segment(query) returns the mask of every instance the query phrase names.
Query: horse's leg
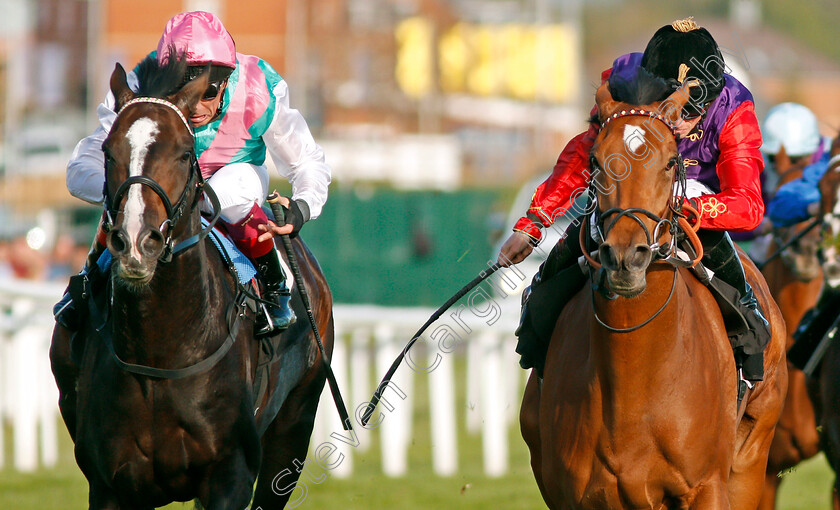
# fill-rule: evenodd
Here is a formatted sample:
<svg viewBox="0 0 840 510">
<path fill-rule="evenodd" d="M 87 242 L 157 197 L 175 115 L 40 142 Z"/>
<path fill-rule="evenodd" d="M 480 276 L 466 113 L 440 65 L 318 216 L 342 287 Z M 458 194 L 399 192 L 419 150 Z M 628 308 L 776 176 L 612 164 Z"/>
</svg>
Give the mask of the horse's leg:
<svg viewBox="0 0 840 510">
<path fill-rule="evenodd" d="M 774 432 L 776 421 L 778 419 L 787 380 L 786 370 L 780 370 L 775 374 L 769 374 L 756 388 L 738 428 L 736 449 L 728 483 L 729 499 L 733 509 L 753 510 L 757 508 L 762 498 L 766 476 L 768 455 Z"/>
<path fill-rule="evenodd" d="M 779 486 L 782 480 L 782 478 L 773 473 L 767 472 L 765 475 L 765 481 L 760 502 L 756 510 L 774 510 L 776 505 L 776 499 Z"/>
<path fill-rule="evenodd" d="M 206 510 L 238 510 L 246 508 L 251 499 L 255 478 L 251 473 L 246 453 L 241 447 L 232 452 L 231 456 L 215 465 L 201 486 L 199 492 L 199 500 Z"/>
<path fill-rule="evenodd" d="M 304 466 L 307 455 L 319 399 L 325 380 L 320 361 L 310 369 L 304 382 L 292 391 L 263 436 L 263 457 L 260 472 L 252 506 L 253 510 L 264 510 L 284 508 L 296 488 L 303 489 L 295 495 L 297 504 L 303 503 L 310 485 L 305 482 L 322 483 L 324 469 L 316 467 L 317 477 L 299 482 L 300 474 L 310 466 Z M 334 463 L 338 456 L 334 454 L 328 463 Z"/>
<path fill-rule="evenodd" d="M 119 503 L 113 490 L 108 487 L 99 480 L 88 477 L 89 487 L 89 510 L 119 510 L 123 508 Z"/>
<path fill-rule="evenodd" d="M 542 455 L 539 424 L 540 392 L 540 384 L 535 370 L 532 370 L 524 392 L 520 413 L 520 420 L 521 434 L 527 445 L 531 454 L 531 466 L 538 486 L 543 498 L 547 504 L 551 506 L 546 492 L 542 475 Z"/>
<path fill-rule="evenodd" d="M 63 419 L 71 437 L 75 443 L 76 427 L 76 385 L 79 373 L 79 369 L 71 359 L 71 339 L 73 335 L 71 331 L 56 323 L 53 333 L 49 354 L 52 370 L 59 392 L 59 408 Z"/>
<path fill-rule="evenodd" d="M 730 507 L 730 499 L 722 482 L 718 480 L 703 487 L 692 502 L 689 508 L 699 510 L 727 510 L 734 507 Z"/>
</svg>

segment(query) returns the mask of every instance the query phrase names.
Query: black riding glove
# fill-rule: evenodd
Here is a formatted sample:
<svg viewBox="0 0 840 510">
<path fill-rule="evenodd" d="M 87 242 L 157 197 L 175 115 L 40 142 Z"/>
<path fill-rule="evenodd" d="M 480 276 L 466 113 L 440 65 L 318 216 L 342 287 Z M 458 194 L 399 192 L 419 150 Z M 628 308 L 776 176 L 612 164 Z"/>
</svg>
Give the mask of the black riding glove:
<svg viewBox="0 0 840 510">
<path fill-rule="evenodd" d="M 281 206 L 283 209 L 285 217 L 285 224 L 294 226 L 289 238 L 293 238 L 297 236 L 303 225 L 309 218 L 309 207 L 303 200 L 290 200 L 290 207 Z"/>
</svg>

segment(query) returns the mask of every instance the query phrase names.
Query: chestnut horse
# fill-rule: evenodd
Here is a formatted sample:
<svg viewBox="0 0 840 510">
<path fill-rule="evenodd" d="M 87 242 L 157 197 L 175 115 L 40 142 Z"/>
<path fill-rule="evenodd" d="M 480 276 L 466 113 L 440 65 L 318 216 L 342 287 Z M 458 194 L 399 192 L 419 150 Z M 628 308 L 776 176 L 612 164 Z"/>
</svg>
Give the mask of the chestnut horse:
<svg viewBox="0 0 840 510">
<path fill-rule="evenodd" d="M 808 381 L 808 389 L 816 410 L 818 429 L 820 433 L 820 444 L 830 465 L 836 474 L 832 492 L 833 509 L 840 510 L 840 480 L 837 476 L 840 466 L 840 394 L 840 344 L 835 339 L 830 345 L 812 377 Z M 818 183 L 821 195 L 820 212 L 823 218 L 823 242 L 820 252 L 825 284 L 836 288 L 840 283 L 840 161 L 832 164 Z M 840 315 L 840 310 L 834 310 L 833 313 Z"/>
<path fill-rule="evenodd" d="M 675 249 L 674 236 L 686 235 L 699 258 L 703 249 L 682 211 L 680 195 L 684 172 L 670 119 L 676 118 L 687 100 L 689 83 L 660 103 L 661 94 L 637 94 L 619 103 L 605 83 L 595 95 L 602 127 L 591 152 L 591 166 L 602 240 L 598 250 L 602 269 L 595 273 L 597 285 L 587 284 L 564 308 L 551 338 L 542 382 L 533 371 L 526 386 L 520 417 L 522 433 L 531 453 L 531 465 L 545 502 L 551 509 L 756 509 L 761 495 L 769 447 L 786 391 L 787 379 L 784 351 L 784 324 L 760 274 L 742 252 L 748 278 L 772 327 L 772 340 L 765 350 L 765 379 L 755 386 L 742 405 L 743 417 L 739 419 L 736 364 L 719 307 L 707 287 L 691 273 Z M 599 264 L 589 257 L 591 269 Z"/>
<path fill-rule="evenodd" d="M 788 362 L 788 389 L 784 406 L 770 449 L 765 486 L 759 510 L 772 510 L 775 506 L 778 488 L 783 479 L 780 473 L 817 454 L 819 450 L 819 440 L 813 406 L 809 397 L 804 373 Z M 767 262 L 761 270 L 772 295 L 779 307 L 786 325 L 786 351 L 793 345 L 793 333 L 806 311 L 815 305 L 822 285 L 822 273 L 817 255 L 820 239 L 819 229 L 812 229 L 778 256 Z M 802 176 L 802 171 L 811 158 L 804 158 L 794 163 L 782 147 L 774 160 L 779 177 L 779 186 Z M 771 242 L 765 254 L 768 258 L 811 223 L 807 221 L 790 227 L 774 227 Z"/>
<path fill-rule="evenodd" d="M 307 451 L 318 401 L 325 381 L 323 361 L 308 323 L 300 320 L 273 341 L 278 359 L 264 378 L 267 391 L 255 387 L 261 346 L 254 338 L 255 305 L 206 234 L 198 205 L 204 184 L 196 161 L 192 128 L 185 120 L 207 87 L 207 72 L 174 93 L 186 71 L 184 59 L 173 58 L 162 68 L 149 58 L 137 70 L 141 88 L 137 95 L 129 88 L 123 68 L 118 63 L 110 82 L 118 114 L 103 146 L 106 162 L 106 208 L 112 221 L 107 245 L 114 259 L 108 276 L 107 298 L 90 306 L 91 316 L 72 347 L 82 346 L 80 356 L 71 356 L 71 333 L 57 325 L 50 355 L 60 394 L 60 408 L 75 445 L 76 461 L 88 480 L 90 509 L 147 509 L 178 501 L 197 500 L 204 508 L 242 510 L 254 499 L 254 508 L 283 508 L 292 491 L 275 488 L 278 476 L 286 489 L 294 486 Z M 331 353 L 333 337 L 332 297 L 317 262 L 298 236 L 294 249 L 327 351 Z M 292 302 L 298 317 L 307 314 L 296 290 Z"/>
</svg>

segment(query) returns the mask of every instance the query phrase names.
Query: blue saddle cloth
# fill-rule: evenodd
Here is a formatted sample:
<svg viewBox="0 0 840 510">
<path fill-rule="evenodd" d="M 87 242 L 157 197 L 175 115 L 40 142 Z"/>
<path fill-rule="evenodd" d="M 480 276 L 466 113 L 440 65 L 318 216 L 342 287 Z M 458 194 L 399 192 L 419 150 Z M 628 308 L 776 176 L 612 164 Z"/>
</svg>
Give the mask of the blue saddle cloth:
<svg viewBox="0 0 840 510">
<path fill-rule="evenodd" d="M 252 263 L 235 245 L 231 239 L 224 233 L 218 229 L 214 227 L 212 231 L 208 234 L 214 245 L 233 268 L 239 282 L 244 285 L 248 283 L 256 277 L 257 272 Z M 97 264 L 104 275 L 109 270 L 112 261 L 112 257 L 109 250 L 105 250 L 97 261 Z M 202 218 L 202 225 L 205 227 L 210 223 L 204 218 Z"/>
</svg>

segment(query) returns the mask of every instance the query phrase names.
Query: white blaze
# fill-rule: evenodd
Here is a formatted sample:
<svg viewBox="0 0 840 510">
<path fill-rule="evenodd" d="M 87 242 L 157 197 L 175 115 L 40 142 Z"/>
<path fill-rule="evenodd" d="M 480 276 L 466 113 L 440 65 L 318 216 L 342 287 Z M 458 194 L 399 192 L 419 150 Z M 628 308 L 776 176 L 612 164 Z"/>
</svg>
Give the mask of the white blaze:
<svg viewBox="0 0 840 510">
<path fill-rule="evenodd" d="M 141 175 L 148 149 L 155 140 L 155 136 L 159 133 L 157 123 L 144 117 L 135 121 L 126 133 L 126 137 L 130 145 L 131 149 L 129 164 L 129 177 Z M 138 236 L 142 228 L 145 205 L 141 194 L 142 184 L 132 184 L 129 189 L 127 196 L 124 213 L 124 221 L 126 232 L 131 242 L 131 255 L 139 261 L 141 257 L 138 248 Z"/>
<path fill-rule="evenodd" d="M 625 145 L 629 151 L 635 153 L 644 143 L 644 137 L 646 132 L 641 128 L 637 126 L 626 124 L 625 127 L 623 137 Z"/>
</svg>

